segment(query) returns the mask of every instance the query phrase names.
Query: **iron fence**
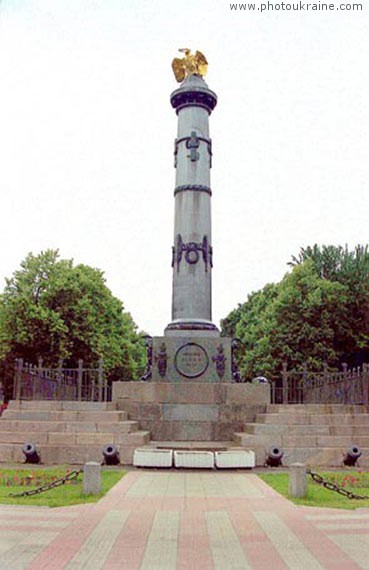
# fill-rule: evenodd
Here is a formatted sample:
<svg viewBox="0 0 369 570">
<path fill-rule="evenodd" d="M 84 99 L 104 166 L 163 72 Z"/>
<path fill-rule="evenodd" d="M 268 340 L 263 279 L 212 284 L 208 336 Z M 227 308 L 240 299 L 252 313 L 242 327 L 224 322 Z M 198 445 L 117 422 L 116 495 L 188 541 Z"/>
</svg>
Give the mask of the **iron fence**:
<svg viewBox="0 0 369 570">
<path fill-rule="evenodd" d="M 302 404 L 315 403 L 342 404 L 358 404 L 369 405 L 369 364 L 364 364 L 360 367 L 350 369 L 344 364 L 341 371 L 337 370 L 330 370 L 325 366 L 321 372 L 312 372 L 308 371 L 305 365 L 301 371 L 291 370 L 286 369 L 288 364 L 284 363 L 281 376 L 271 380 L 271 402 L 277 404 Z"/>
<path fill-rule="evenodd" d="M 64 368 L 61 362 L 57 368 L 50 368 L 44 367 L 40 358 L 37 365 L 24 363 L 23 359 L 17 359 L 15 373 L 13 398 L 23 400 L 65 400 L 88 401 L 107 401 L 111 400 L 111 390 L 103 369 L 103 361 L 100 359 L 98 368 L 83 368 L 83 360 L 79 360 L 78 368 Z"/>
<path fill-rule="evenodd" d="M 291 403 L 299 404 L 303 402 L 304 398 L 303 381 L 301 375 L 289 373 L 288 381 L 284 382 L 282 376 L 278 378 L 273 378 L 271 381 L 271 402 L 276 404 Z"/>
</svg>

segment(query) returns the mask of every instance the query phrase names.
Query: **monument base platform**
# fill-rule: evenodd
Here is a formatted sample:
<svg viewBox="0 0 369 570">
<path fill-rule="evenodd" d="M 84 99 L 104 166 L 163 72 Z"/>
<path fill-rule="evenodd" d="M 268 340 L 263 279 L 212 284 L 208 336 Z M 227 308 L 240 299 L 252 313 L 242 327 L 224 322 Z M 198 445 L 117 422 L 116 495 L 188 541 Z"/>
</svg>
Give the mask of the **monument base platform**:
<svg viewBox="0 0 369 570">
<path fill-rule="evenodd" d="M 245 422 L 253 422 L 257 414 L 265 411 L 266 406 L 270 401 L 270 385 L 247 383 L 246 384 L 205 382 L 168 382 L 113 382 L 113 400 L 119 410 L 128 412 L 130 419 L 139 422 L 140 429 L 151 431 L 151 440 L 160 441 L 186 441 L 190 442 L 203 441 L 219 441 L 232 440 L 234 432 L 242 431 Z"/>
<path fill-rule="evenodd" d="M 224 337 L 200 336 L 189 335 L 187 330 L 187 336 L 174 336 L 152 337 L 152 382 L 158 382 L 185 383 L 192 382 L 211 383 L 232 382 L 232 339 Z"/>
</svg>

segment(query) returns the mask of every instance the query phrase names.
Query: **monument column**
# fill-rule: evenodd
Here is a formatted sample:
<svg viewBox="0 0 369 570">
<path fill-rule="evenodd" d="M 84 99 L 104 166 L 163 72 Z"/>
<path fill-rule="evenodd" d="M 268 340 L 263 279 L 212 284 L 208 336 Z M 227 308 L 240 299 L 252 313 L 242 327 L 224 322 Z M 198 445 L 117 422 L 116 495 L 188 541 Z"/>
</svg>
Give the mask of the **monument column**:
<svg viewBox="0 0 369 570">
<path fill-rule="evenodd" d="M 209 134 L 209 117 L 217 103 L 217 95 L 208 88 L 203 78 L 207 68 L 206 57 L 198 51 L 193 55 L 185 48 L 185 58 L 175 58 L 172 65 L 176 78 L 180 85 L 171 95 L 171 103 L 177 114 L 178 120 L 177 137 L 174 144 L 174 164 L 176 171 L 174 195 L 175 203 L 174 238 L 172 249 L 173 282 L 172 287 L 172 320 L 167 326 L 162 337 L 153 337 L 150 348 L 151 377 L 154 382 L 232 382 L 232 350 L 230 338 L 220 337 L 219 330 L 212 321 L 212 306 L 211 283 L 213 253 L 211 231 L 211 200 L 210 171 L 212 164 L 212 144 Z"/>
<path fill-rule="evenodd" d="M 178 116 L 178 131 L 174 146 L 174 164 L 176 171 L 174 195 L 175 201 L 174 244 L 172 250 L 173 281 L 172 290 L 172 320 L 165 330 L 165 336 L 180 336 L 192 334 L 199 336 L 219 336 L 219 331 L 212 321 L 212 301 L 211 284 L 212 264 L 211 217 L 211 200 L 210 171 L 212 164 L 212 143 L 209 137 L 209 117 L 217 102 L 217 95 L 209 89 L 202 76 L 206 70 L 207 64 L 205 57 L 199 52 L 191 56 L 189 50 L 183 50 L 187 58 L 174 60 L 173 67 L 177 80 L 184 79 L 180 87 L 171 94 L 171 103 Z"/>
<path fill-rule="evenodd" d="M 234 359 L 235 341 L 228 337 L 221 337 L 217 328 L 212 322 L 211 305 L 212 244 L 211 235 L 211 198 L 210 171 L 212 159 L 212 147 L 209 135 L 209 117 L 217 102 L 217 97 L 208 87 L 203 78 L 207 65 L 205 57 L 198 51 L 193 55 L 185 48 L 185 58 L 173 60 L 172 66 L 180 86 L 171 94 L 171 103 L 178 115 L 178 130 L 174 148 L 174 156 L 176 172 L 174 238 L 172 263 L 173 271 L 172 319 L 163 336 L 146 337 L 147 366 L 141 382 L 114 382 L 113 400 L 119 402 L 118 408 L 128 411 L 131 418 L 139 422 L 141 430 L 150 430 L 152 440 L 164 442 L 157 449 L 168 447 L 168 442 L 191 442 L 191 451 L 197 447 L 192 442 L 222 442 L 220 448 L 232 439 L 234 433 L 240 431 L 247 418 L 252 417 L 271 399 L 269 385 L 231 384 L 232 380 L 239 383 L 240 379 Z M 213 443 L 209 447 L 201 445 L 202 449 L 215 449 Z"/>
</svg>

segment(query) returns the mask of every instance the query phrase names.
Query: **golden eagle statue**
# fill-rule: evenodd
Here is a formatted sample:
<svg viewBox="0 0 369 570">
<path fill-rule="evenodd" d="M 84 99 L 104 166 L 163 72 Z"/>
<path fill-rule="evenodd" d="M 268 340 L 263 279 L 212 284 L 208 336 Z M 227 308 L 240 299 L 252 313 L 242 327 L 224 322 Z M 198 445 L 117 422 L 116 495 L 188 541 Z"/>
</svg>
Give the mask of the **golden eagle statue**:
<svg viewBox="0 0 369 570">
<path fill-rule="evenodd" d="M 176 80 L 180 83 L 187 77 L 191 75 L 195 74 L 203 76 L 206 75 L 208 63 L 205 56 L 198 50 L 194 55 L 191 54 L 191 50 L 187 48 L 183 48 L 178 50 L 186 55 L 183 59 L 178 58 L 174 58 L 172 62 L 172 67 Z"/>
</svg>

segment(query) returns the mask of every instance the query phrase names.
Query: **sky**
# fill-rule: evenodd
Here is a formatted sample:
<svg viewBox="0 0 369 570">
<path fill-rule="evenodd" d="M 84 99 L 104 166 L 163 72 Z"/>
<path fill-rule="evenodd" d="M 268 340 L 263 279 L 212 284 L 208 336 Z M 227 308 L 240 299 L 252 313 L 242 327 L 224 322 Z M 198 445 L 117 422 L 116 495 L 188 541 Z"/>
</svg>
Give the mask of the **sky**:
<svg viewBox="0 0 369 570">
<path fill-rule="evenodd" d="M 316 244 L 354 245 L 369 243 L 369 3 L 363 0 L 363 10 L 338 10 L 339 0 L 331 11 L 290 10 L 231 10 L 227 0 L 0 0 L 0 290 L 30 251 L 35 255 L 49 248 L 60 250 L 60 256 L 104 270 L 107 286 L 121 299 L 142 332 L 160 336 L 171 319 L 171 248 L 173 240 L 175 172 L 173 166 L 173 142 L 176 135 L 176 115 L 170 104 L 170 94 L 177 86 L 170 63 L 182 47 L 202 51 L 210 62 L 206 82 L 218 94 L 218 104 L 210 118 L 210 131 L 213 142 L 212 194 L 213 274 L 213 321 L 217 324 L 252 292 L 271 282 L 278 282 L 288 270 L 287 263 L 304 246 Z"/>
</svg>

